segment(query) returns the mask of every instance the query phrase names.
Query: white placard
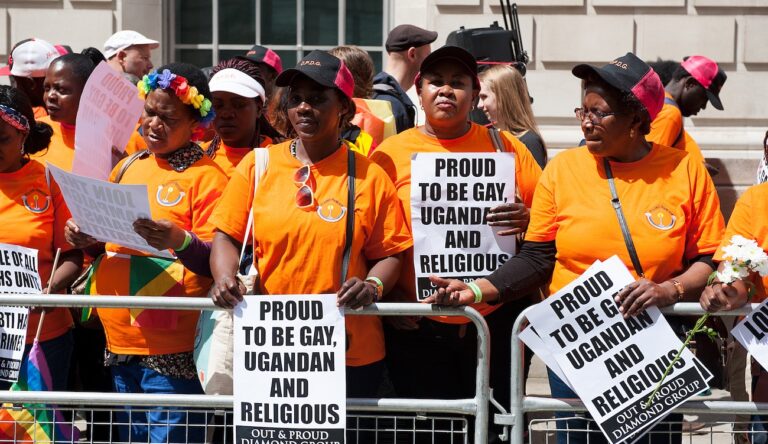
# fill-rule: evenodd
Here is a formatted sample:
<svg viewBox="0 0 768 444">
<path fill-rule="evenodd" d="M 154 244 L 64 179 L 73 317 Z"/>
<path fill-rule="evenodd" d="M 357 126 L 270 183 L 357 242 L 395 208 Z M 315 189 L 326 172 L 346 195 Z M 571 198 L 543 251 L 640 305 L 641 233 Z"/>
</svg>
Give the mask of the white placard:
<svg viewBox="0 0 768 444">
<path fill-rule="evenodd" d="M 764 369 L 768 369 L 768 298 L 761 303 L 738 324 L 732 329 L 731 333 L 736 340 L 753 356 Z"/>
<path fill-rule="evenodd" d="M 551 352 L 563 372 L 609 441 L 614 444 L 634 441 L 683 402 L 707 389 L 706 376 L 702 375 L 691 352 L 685 349 L 651 404 L 646 408 L 645 403 L 682 344 L 655 306 L 633 317 L 624 319 L 614 299 L 616 293 L 635 280 L 618 257 L 613 257 L 592 267 L 578 278 L 528 312 L 527 317 Z"/>
<path fill-rule="evenodd" d="M 123 185 L 80 176 L 60 169 L 49 163 L 48 169 L 58 184 L 69 209 L 82 232 L 90 235 L 100 241 L 114 243 L 130 248 L 150 253 L 154 255 L 169 258 L 174 257 L 167 251 L 161 251 L 152 247 L 133 230 L 133 222 L 140 218 L 151 219 L 151 213 L 146 185 Z"/>
<path fill-rule="evenodd" d="M 76 118 L 77 124 L 75 135 L 75 153 L 71 172 L 87 177 L 103 180 L 107 180 L 117 159 L 112 151 L 123 154 L 143 110 L 143 102 L 138 96 L 138 89 L 105 62 L 101 62 L 89 77 L 83 90 Z"/>
<path fill-rule="evenodd" d="M 234 406 L 235 442 L 244 444 L 267 442 L 277 444 L 314 443 L 341 444 L 345 441 L 346 411 L 345 325 L 343 310 L 336 306 L 336 294 L 327 295 L 247 296 L 234 310 Z"/>
<path fill-rule="evenodd" d="M 38 250 L 7 244 L 0 244 L 0 293 L 9 294 L 42 294 L 42 284 L 38 270 Z M 23 357 L 29 316 L 29 308 L 24 307 L 0 306 L 0 380 L 16 382 Z"/>
<path fill-rule="evenodd" d="M 495 233 L 505 228 L 493 228 L 487 225 L 486 218 L 491 207 L 507 202 L 515 202 L 515 158 L 513 153 L 418 153 L 413 155 L 411 163 L 411 211 L 417 296 L 420 301 L 430 296 L 435 289 L 427 278 L 432 275 L 469 281 L 486 276 L 498 268 L 515 253 L 515 236 L 500 236 Z"/>
</svg>

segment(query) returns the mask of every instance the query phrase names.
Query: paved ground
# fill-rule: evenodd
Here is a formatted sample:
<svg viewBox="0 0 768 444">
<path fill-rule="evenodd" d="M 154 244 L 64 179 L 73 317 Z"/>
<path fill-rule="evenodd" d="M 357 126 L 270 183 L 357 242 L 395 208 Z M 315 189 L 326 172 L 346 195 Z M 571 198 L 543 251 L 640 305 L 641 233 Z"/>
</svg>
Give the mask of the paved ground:
<svg viewBox="0 0 768 444">
<path fill-rule="evenodd" d="M 708 443 L 723 444 L 735 442 L 731 430 L 732 415 L 715 414 L 698 417 L 694 416 L 686 416 L 685 421 L 701 429 L 694 432 L 684 433 L 683 443 L 700 444 Z M 526 389 L 528 395 L 537 396 L 550 396 L 549 387 L 546 376 L 546 367 L 536 356 L 533 362 Z M 537 444 L 544 443 L 555 443 L 553 430 L 555 426 L 554 421 L 547 421 L 551 416 L 544 413 L 536 415 L 532 420 L 531 433 L 532 442 Z M 703 400 L 731 400 L 728 392 L 721 390 L 714 390 L 710 396 L 697 398 Z"/>
</svg>

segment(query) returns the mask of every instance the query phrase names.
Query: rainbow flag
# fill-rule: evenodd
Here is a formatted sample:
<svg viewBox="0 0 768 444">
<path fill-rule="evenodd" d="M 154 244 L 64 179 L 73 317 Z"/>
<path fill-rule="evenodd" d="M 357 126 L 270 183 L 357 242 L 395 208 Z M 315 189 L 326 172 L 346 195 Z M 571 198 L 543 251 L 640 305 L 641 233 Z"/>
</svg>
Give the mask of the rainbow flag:
<svg viewBox="0 0 768 444">
<path fill-rule="evenodd" d="M 184 268 L 180 261 L 156 257 L 116 255 L 108 258 L 102 257 L 93 267 L 87 279 L 84 293 L 90 295 L 102 294 L 108 295 L 165 296 L 183 294 L 183 288 Z M 178 320 L 178 313 L 172 310 L 159 310 L 135 308 L 129 309 L 131 325 L 139 327 L 172 329 L 176 328 Z"/>
<path fill-rule="evenodd" d="M 25 404 L 21 407 L 5 403 L 0 411 L 0 442 L 27 443 L 76 443 L 79 439 L 79 431 L 69 422 L 65 421 L 55 406 L 47 406 L 43 404 Z M 29 353 L 28 359 L 22 364 L 17 382 L 13 384 L 10 390 L 15 391 L 50 391 L 52 386 L 51 375 L 43 351 L 36 340 Z"/>
</svg>

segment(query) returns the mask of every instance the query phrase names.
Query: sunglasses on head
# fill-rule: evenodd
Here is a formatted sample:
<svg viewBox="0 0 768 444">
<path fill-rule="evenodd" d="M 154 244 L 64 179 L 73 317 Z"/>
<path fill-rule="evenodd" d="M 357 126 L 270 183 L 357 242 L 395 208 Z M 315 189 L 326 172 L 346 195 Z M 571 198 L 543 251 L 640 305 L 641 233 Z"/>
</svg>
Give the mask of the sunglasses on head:
<svg viewBox="0 0 768 444">
<path fill-rule="evenodd" d="M 296 170 L 293 179 L 294 183 L 299 187 L 296 194 L 295 202 L 298 208 L 303 209 L 314 207 L 314 200 L 315 202 L 312 180 L 311 170 L 309 165 L 305 165 Z"/>
</svg>

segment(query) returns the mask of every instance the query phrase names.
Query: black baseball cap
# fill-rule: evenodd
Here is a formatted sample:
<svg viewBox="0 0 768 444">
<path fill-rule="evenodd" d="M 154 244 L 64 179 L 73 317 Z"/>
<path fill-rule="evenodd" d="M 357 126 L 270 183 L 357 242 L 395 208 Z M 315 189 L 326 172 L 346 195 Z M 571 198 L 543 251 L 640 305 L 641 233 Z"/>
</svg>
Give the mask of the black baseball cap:
<svg viewBox="0 0 768 444">
<path fill-rule="evenodd" d="M 634 95 L 647 110 L 651 119 L 655 118 L 663 106 L 664 98 L 664 89 L 658 74 L 647 64 L 632 53 L 627 54 L 612 61 L 601 67 L 585 64 L 576 65 L 571 72 L 580 79 L 586 79 L 593 74 L 597 76 L 613 87 L 623 92 L 629 92 Z"/>
<path fill-rule="evenodd" d="M 446 60 L 450 60 L 456 62 L 462 66 L 472 78 L 475 89 L 480 89 L 480 84 L 478 76 L 478 66 L 475 57 L 463 48 L 456 46 L 452 46 L 446 45 L 434 51 L 425 58 L 422 63 L 419 72 L 416 77 L 415 82 L 418 86 L 420 77 L 425 73 L 430 71 L 431 68 L 439 62 Z"/>
<path fill-rule="evenodd" d="M 251 49 L 247 51 L 244 57 L 256 63 L 263 63 L 271 67 L 278 75 L 283 71 L 282 66 L 281 59 L 277 53 L 270 49 L 259 45 L 254 45 Z"/>
<path fill-rule="evenodd" d="M 285 70 L 276 78 L 275 84 L 280 87 L 285 87 L 289 86 L 296 76 L 300 74 L 305 76 L 323 86 L 330 88 L 335 88 L 339 90 L 351 99 L 353 97 L 354 85 L 354 81 L 350 71 L 341 60 L 325 51 L 318 50 L 314 50 L 297 63 L 296 67 Z"/>
<path fill-rule="evenodd" d="M 387 52 L 398 52 L 407 50 L 412 47 L 419 47 L 424 45 L 433 43 L 437 38 L 437 32 L 426 30 L 416 26 L 408 24 L 404 24 L 393 28 L 389 33 L 385 45 Z"/>
</svg>

